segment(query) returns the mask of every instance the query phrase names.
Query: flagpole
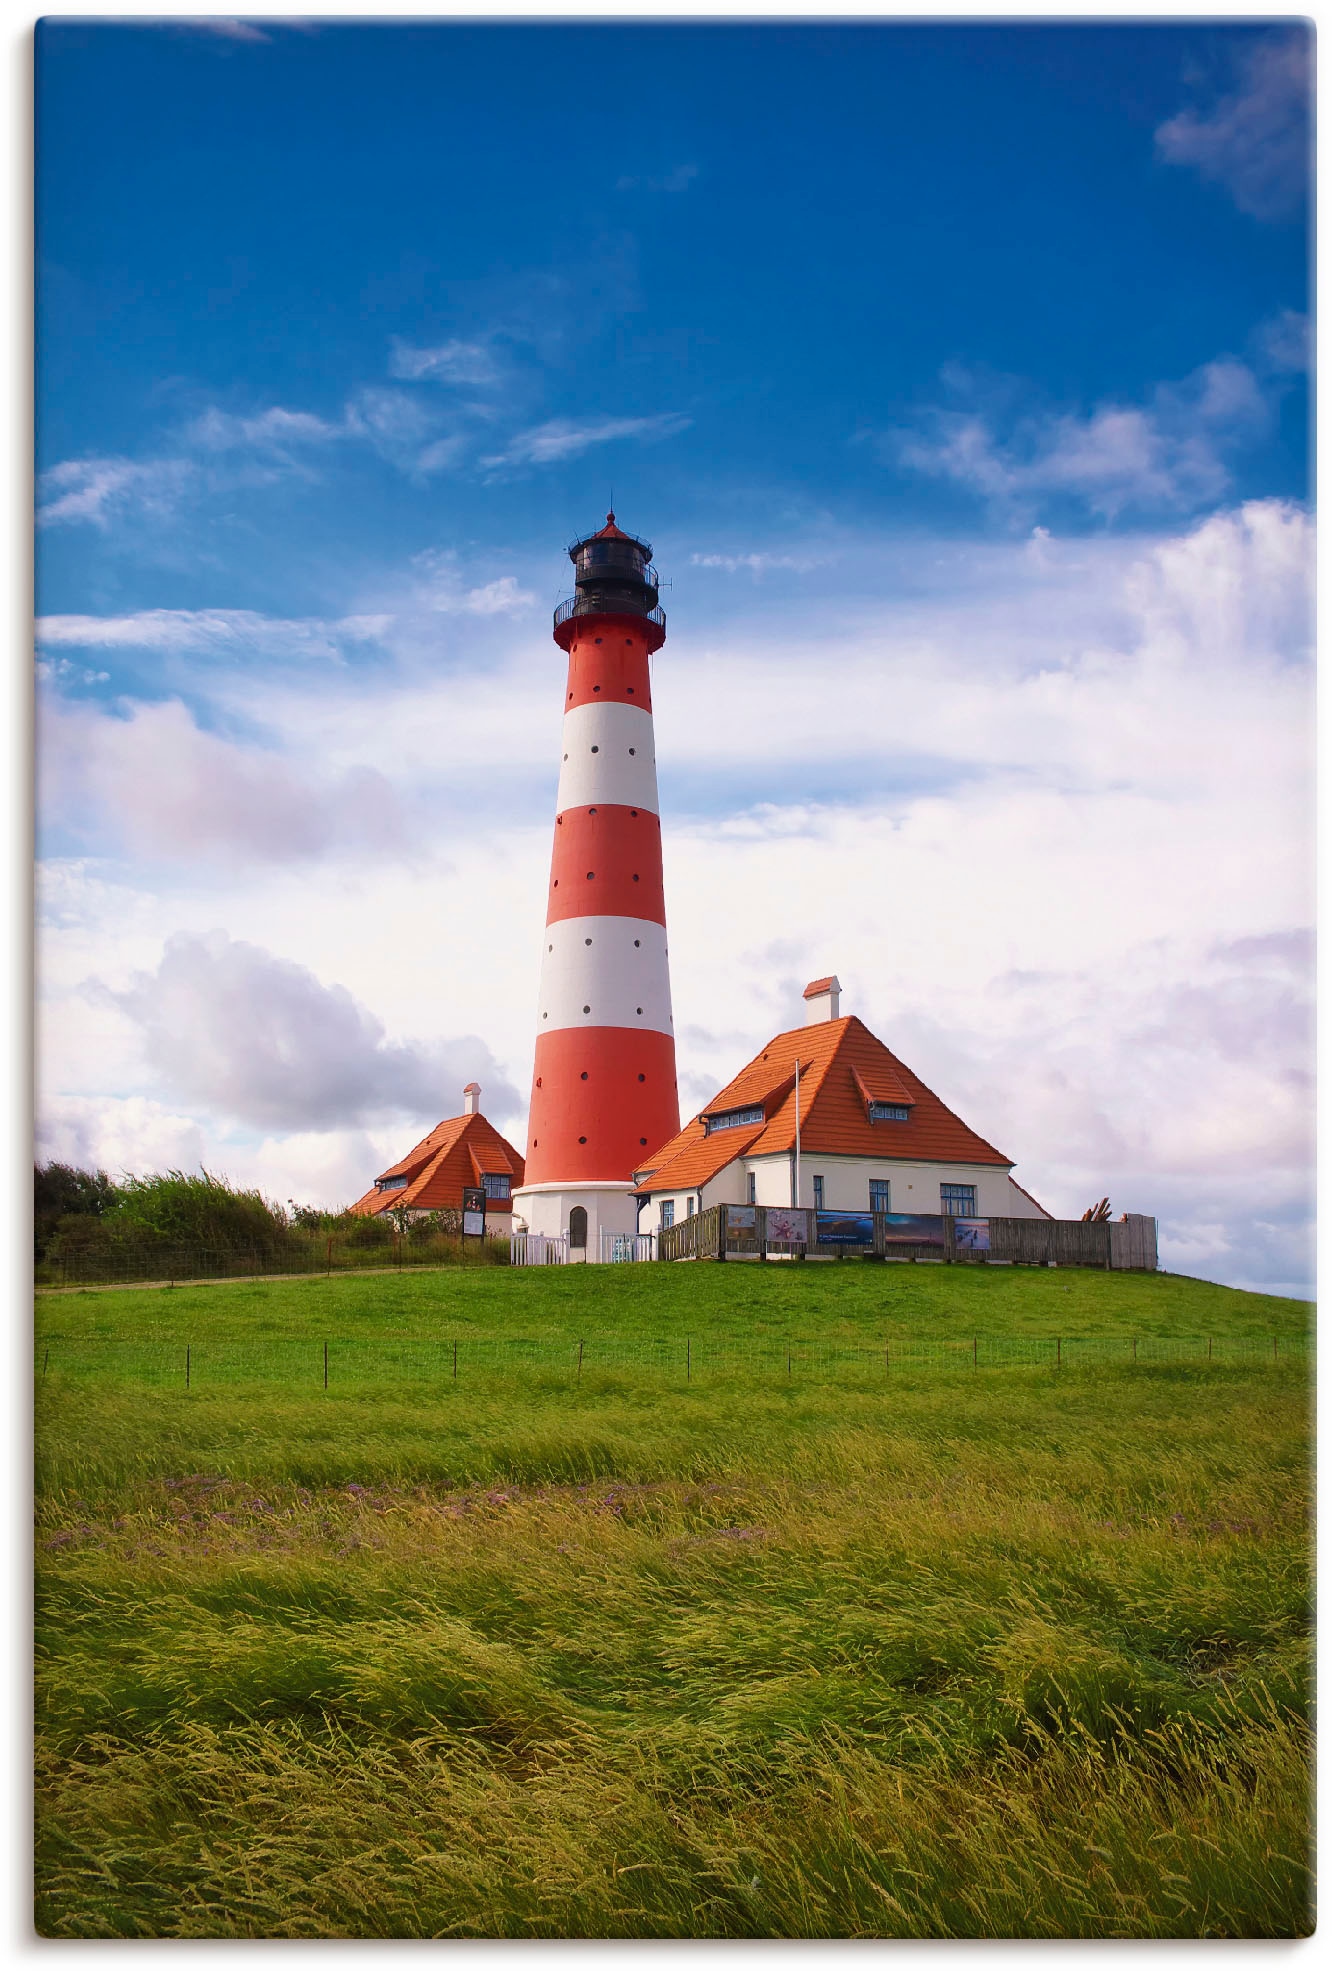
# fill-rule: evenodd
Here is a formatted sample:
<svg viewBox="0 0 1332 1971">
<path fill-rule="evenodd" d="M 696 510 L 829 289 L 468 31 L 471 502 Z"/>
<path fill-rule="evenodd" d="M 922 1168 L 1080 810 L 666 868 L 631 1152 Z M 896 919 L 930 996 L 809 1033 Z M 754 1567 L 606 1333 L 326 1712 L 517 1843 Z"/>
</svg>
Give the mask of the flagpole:
<svg viewBox="0 0 1332 1971">
<path fill-rule="evenodd" d="M 798 1209 L 800 1194 L 800 1071 L 798 1058 L 795 1070 L 795 1193 L 794 1206 Z"/>
</svg>

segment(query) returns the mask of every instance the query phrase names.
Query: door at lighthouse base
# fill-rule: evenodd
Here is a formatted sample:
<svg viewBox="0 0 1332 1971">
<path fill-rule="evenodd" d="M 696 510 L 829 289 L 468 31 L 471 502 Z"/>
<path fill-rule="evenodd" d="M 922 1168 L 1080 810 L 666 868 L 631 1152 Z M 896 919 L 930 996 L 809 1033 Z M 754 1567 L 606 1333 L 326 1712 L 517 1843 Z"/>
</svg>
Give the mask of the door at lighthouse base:
<svg viewBox="0 0 1332 1971">
<path fill-rule="evenodd" d="M 586 1259 L 588 1220 L 586 1208 L 575 1205 L 570 1212 L 568 1225 L 569 1255 L 570 1261 Z"/>
</svg>

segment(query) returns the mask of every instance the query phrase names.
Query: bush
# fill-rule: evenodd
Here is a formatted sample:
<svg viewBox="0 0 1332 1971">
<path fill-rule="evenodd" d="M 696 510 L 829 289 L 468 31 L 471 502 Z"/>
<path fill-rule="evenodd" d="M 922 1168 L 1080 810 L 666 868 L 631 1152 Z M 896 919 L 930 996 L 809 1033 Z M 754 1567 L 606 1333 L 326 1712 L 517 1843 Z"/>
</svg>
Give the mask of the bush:
<svg viewBox="0 0 1332 1971">
<path fill-rule="evenodd" d="M 101 1216 L 116 1205 L 120 1194 L 105 1170 L 86 1171 L 58 1161 L 34 1168 L 34 1233 L 36 1258 L 43 1257 L 53 1236 L 70 1222 L 81 1221 L 95 1227 Z"/>
</svg>

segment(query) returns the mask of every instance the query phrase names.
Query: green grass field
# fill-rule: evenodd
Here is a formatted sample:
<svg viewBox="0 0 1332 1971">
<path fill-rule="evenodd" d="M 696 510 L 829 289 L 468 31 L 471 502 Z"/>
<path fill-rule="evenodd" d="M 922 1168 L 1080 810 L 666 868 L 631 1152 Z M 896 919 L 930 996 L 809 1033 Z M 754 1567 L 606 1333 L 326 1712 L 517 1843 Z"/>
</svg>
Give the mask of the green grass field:
<svg viewBox="0 0 1332 1971">
<path fill-rule="evenodd" d="M 39 1521 L 38 1926 L 49 1936 L 1118 1936 L 1294 1936 L 1309 1930 L 1310 1308 L 1164 1276 L 847 1265 L 478 1270 L 40 1296 L 36 1360 Z"/>
</svg>

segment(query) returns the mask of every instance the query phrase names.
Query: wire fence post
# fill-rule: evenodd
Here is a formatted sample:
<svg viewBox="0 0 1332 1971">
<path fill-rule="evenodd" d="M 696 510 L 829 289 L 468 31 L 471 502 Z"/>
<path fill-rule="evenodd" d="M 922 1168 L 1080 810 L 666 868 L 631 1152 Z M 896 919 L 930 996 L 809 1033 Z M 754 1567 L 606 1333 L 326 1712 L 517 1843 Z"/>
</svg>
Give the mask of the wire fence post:
<svg viewBox="0 0 1332 1971">
<path fill-rule="evenodd" d="M 978 1339 L 973 1337 L 973 1367 L 978 1367 Z"/>
<path fill-rule="evenodd" d="M 888 1375 L 890 1363 L 890 1350 L 887 1344 L 884 1351 L 885 1359 L 885 1374 Z"/>
<path fill-rule="evenodd" d="M 327 1391 L 329 1381 L 328 1362 L 328 1344 L 326 1339 L 323 1344 L 323 1387 Z"/>
<path fill-rule="evenodd" d="M 577 1377 L 581 1381 L 581 1372 L 583 1360 L 584 1345 L 581 1337 L 578 1346 Z"/>
<path fill-rule="evenodd" d="M 1213 1349 L 1212 1337 L 1208 1336 L 1207 1353 L 1207 1357 L 1209 1361 L 1212 1359 Z"/>
<path fill-rule="evenodd" d="M 1274 1334 L 1272 1344 L 1273 1360 L 1277 1360 L 1278 1346 L 1278 1338 Z"/>
<path fill-rule="evenodd" d="M 789 1344 L 786 1353 L 786 1366 L 788 1378 L 790 1378 L 792 1371 L 792 1356 Z"/>
<path fill-rule="evenodd" d="M 42 1372 L 43 1378 L 45 1378 L 49 1361 L 49 1346 L 47 1346 L 44 1352 L 43 1367 Z"/>
<path fill-rule="evenodd" d="M 1057 1367 L 1060 1367 L 1062 1363 L 1062 1338 L 1058 1337 L 1056 1342 L 1057 1358 Z"/>
<path fill-rule="evenodd" d="M 186 1352 L 185 1373 L 186 1386 L 188 1391 L 191 1385 L 191 1349 L 189 1344 L 187 1344 Z"/>
<path fill-rule="evenodd" d="M 690 1339 L 687 1339 L 686 1369 L 688 1382 L 692 1377 L 692 1344 Z"/>
<path fill-rule="evenodd" d="M 453 1342 L 452 1355 L 452 1377 L 456 1383 L 458 1371 L 458 1344 L 456 1340 Z"/>
<path fill-rule="evenodd" d="M 1132 1341 L 1132 1355 L 1135 1365 L 1137 1360 L 1137 1350 L 1138 1346 L 1137 1337 L 1135 1336 Z"/>
</svg>

